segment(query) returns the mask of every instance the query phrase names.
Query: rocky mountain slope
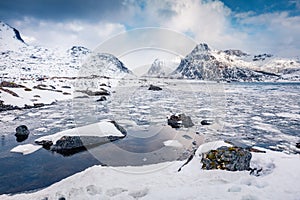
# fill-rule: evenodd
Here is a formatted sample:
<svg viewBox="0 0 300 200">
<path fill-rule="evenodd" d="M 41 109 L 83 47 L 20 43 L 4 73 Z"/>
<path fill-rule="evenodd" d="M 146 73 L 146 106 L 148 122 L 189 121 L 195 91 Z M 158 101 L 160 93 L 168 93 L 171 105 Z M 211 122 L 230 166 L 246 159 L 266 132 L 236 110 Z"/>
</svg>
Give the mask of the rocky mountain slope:
<svg viewBox="0 0 300 200">
<path fill-rule="evenodd" d="M 289 80 L 289 81 L 300 80 L 300 61 L 295 59 L 276 58 L 273 55 L 267 54 L 256 55 L 252 56 L 239 50 L 231 50 L 219 51 L 210 49 L 207 44 L 202 43 L 196 46 L 192 51 L 192 52 L 182 59 L 180 64 L 175 71 L 170 74 L 171 77 L 180 78 L 207 80 L 236 81 L 266 81 Z"/>
</svg>

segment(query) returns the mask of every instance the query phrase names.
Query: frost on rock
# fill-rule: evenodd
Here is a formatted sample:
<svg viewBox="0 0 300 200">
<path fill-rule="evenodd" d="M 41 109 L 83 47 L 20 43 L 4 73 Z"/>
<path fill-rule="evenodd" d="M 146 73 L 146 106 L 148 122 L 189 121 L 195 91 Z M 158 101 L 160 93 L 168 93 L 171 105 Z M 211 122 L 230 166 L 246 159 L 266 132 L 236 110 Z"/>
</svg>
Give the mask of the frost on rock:
<svg viewBox="0 0 300 200">
<path fill-rule="evenodd" d="M 220 147 L 216 150 L 211 150 L 207 153 L 203 153 L 202 156 L 201 162 L 203 163 L 202 168 L 203 169 L 211 170 L 212 169 L 219 169 L 231 171 L 238 171 L 249 170 L 250 168 L 250 161 L 252 157 L 251 153 L 247 150 L 239 147 L 227 147 L 224 146 Z"/>
<path fill-rule="evenodd" d="M 178 128 L 183 127 L 188 128 L 194 126 L 194 124 L 189 116 L 187 116 L 184 114 L 174 114 L 176 115 L 171 115 L 168 119 L 168 125 L 169 125 L 173 128 Z"/>
</svg>

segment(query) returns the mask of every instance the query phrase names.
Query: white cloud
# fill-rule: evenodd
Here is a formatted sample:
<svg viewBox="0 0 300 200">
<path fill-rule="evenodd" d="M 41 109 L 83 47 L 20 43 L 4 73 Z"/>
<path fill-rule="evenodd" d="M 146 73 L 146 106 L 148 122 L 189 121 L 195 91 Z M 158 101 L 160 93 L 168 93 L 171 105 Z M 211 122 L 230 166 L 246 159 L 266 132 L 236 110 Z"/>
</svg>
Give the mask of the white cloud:
<svg viewBox="0 0 300 200">
<path fill-rule="evenodd" d="M 243 25 L 248 32 L 252 32 L 248 36 L 246 46 L 253 51 L 258 50 L 266 52 L 270 52 L 277 55 L 288 56 L 299 56 L 300 49 L 300 41 L 299 37 L 300 33 L 300 16 L 289 16 L 289 12 L 278 12 L 274 13 L 267 13 L 265 14 L 240 17 L 240 24 Z"/>
<path fill-rule="evenodd" d="M 153 1 L 141 0 L 137 1 L 131 0 L 126 0 L 115 15 L 119 17 L 107 21 L 98 20 L 99 22 L 76 21 L 58 22 L 41 20 L 30 18 L 25 18 L 21 20 L 15 21 L 12 25 L 19 29 L 22 34 L 26 35 L 29 43 L 52 47 L 61 45 L 65 48 L 75 45 L 82 45 L 93 49 L 101 42 L 120 32 L 125 31 L 129 27 L 135 28 L 148 27 L 158 27 L 167 28 L 187 34 L 193 37 L 198 43 L 205 42 L 209 44 L 212 48 L 223 49 L 240 49 L 250 53 L 269 53 L 278 54 L 284 56 L 299 56 L 300 48 L 300 16 L 290 16 L 290 13 L 286 12 L 267 13 L 259 15 L 252 11 L 245 13 L 234 13 L 219 0 L 151 0 Z M 299 6 L 298 1 L 292 0 L 289 2 Z"/>
<path fill-rule="evenodd" d="M 142 19 L 136 21 L 135 25 L 140 26 L 152 26 L 154 25 L 167 28 L 187 34 L 191 36 L 199 43 L 204 42 L 208 43 L 212 47 L 221 49 L 228 48 L 241 48 L 246 35 L 244 33 L 232 28 L 230 18 L 231 14 L 231 10 L 219 1 L 214 1 L 206 0 L 208 1 L 194 0 L 167 0 L 163 1 L 159 0 L 155 0 L 151 1 L 145 1 L 142 11 L 137 3 L 130 4 L 129 6 L 134 7 L 136 12 L 135 16 L 142 14 Z"/>
<path fill-rule="evenodd" d="M 219 49 L 241 49 L 250 53 L 271 53 L 283 56 L 299 56 L 300 48 L 300 41 L 299 37 L 300 33 L 300 16 L 290 16 L 290 13 L 286 12 L 265 13 L 259 15 L 252 11 L 245 13 L 234 13 L 220 1 L 204 0 L 154 0 L 152 1 L 145 1 L 142 10 L 137 3 L 132 3 L 130 7 L 135 7 L 136 14 L 132 16 L 138 16 L 142 14 L 142 19 L 136 21 L 136 25 L 140 25 L 151 26 L 156 25 L 168 28 L 188 34 L 194 38 L 198 43 L 203 42 L 208 43 L 211 47 Z"/>
<path fill-rule="evenodd" d="M 27 43 L 35 45 L 39 45 L 49 47 L 58 47 L 66 49 L 72 47 L 70 46 L 79 45 L 84 46 L 92 49 L 96 48 L 98 44 L 115 34 L 125 31 L 125 26 L 121 24 L 117 23 L 102 22 L 94 23 L 89 23 L 81 21 L 59 22 L 40 20 L 32 18 L 25 18 L 21 20 L 14 21 L 13 25 L 17 27 L 21 31 L 22 37 L 24 34 L 24 39 Z"/>
</svg>

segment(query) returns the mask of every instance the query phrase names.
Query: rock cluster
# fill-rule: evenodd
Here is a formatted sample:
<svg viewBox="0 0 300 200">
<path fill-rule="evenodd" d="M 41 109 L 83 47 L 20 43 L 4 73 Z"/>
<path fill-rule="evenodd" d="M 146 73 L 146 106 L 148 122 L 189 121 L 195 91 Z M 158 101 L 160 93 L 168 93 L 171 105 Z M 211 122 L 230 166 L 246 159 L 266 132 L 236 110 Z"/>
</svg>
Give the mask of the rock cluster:
<svg viewBox="0 0 300 200">
<path fill-rule="evenodd" d="M 194 126 L 194 125 L 190 117 L 185 115 L 186 114 L 174 114 L 176 115 L 171 115 L 168 119 L 168 125 L 169 125 L 173 128 L 178 128 L 183 127 L 188 128 Z"/>
</svg>

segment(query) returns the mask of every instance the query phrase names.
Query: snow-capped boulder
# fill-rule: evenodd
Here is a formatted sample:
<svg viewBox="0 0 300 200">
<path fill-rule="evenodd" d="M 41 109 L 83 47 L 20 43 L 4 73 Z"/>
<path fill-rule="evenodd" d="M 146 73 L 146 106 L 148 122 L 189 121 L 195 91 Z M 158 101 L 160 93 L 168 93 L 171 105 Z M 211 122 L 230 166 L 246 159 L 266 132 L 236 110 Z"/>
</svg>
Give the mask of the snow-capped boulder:
<svg viewBox="0 0 300 200">
<path fill-rule="evenodd" d="M 52 151 L 55 151 L 62 154 L 67 155 L 73 154 L 79 151 L 84 150 L 87 148 L 99 145 L 117 140 L 125 137 L 127 133 L 126 130 L 114 121 L 105 120 L 98 123 L 88 125 L 56 133 L 52 135 L 44 136 L 35 140 L 36 143 Z"/>
</svg>

